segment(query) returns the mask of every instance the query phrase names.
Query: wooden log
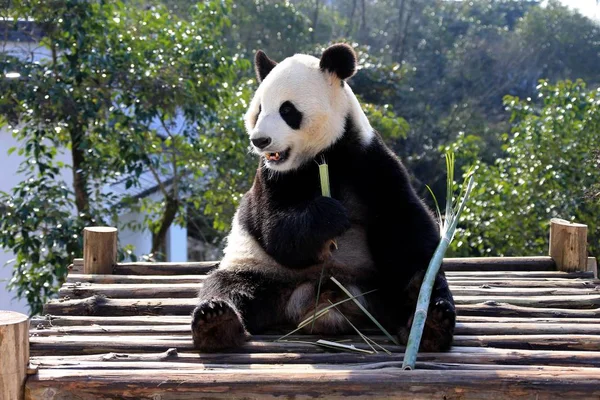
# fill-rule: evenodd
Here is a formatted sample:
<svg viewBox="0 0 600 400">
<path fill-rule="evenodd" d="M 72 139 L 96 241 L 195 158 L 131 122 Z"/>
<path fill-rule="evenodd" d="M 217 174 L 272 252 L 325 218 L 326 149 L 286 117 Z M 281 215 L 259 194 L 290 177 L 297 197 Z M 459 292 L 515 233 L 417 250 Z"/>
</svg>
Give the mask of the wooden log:
<svg viewBox="0 0 600 400">
<path fill-rule="evenodd" d="M 211 261 L 207 262 L 140 262 L 116 263 L 112 273 L 119 275 L 172 275 L 185 274 L 189 275 L 198 274 L 206 274 L 218 267 L 219 261 Z M 83 259 L 74 259 L 73 263 L 69 267 L 69 274 L 80 274 L 84 273 L 83 263 Z"/>
<path fill-rule="evenodd" d="M 13 399 L 18 400 L 23 398 L 25 382 L 29 357 L 29 348 L 28 329 L 29 325 L 27 316 L 16 312 L 6 311 L 0 311 L 0 399 Z"/>
<path fill-rule="evenodd" d="M 186 298 L 176 299 L 172 298 L 120 299 L 113 299 L 100 296 L 93 296 L 82 299 L 60 299 L 50 300 L 44 307 L 44 314 L 59 315 L 99 316 L 108 315 L 120 316 L 141 315 L 183 315 L 190 314 L 197 303 L 197 298 Z M 534 311 L 538 309 L 562 310 L 553 316 L 596 316 L 600 305 L 600 295 L 579 295 L 571 296 L 455 296 L 455 302 L 459 311 L 466 309 L 472 311 L 483 309 L 487 312 L 491 309 L 501 312 L 502 308 L 494 307 L 501 304 L 506 304 L 512 307 L 522 307 L 524 311 Z M 577 314 L 581 311 L 575 309 L 588 309 L 590 313 Z M 552 316 L 550 315 L 530 315 L 534 316 Z"/>
<path fill-rule="evenodd" d="M 444 258 L 443 267 L 445 271 L 548 271 L 552 271 L 556 270 L 556 265 L 553 259 L 548 256 L 535 256 L 531 257 L 484 257 L 462 258 Z M 186 273 L 191 274 L 196 272 L 185 272 L 185 270 L 190 271 L 203 264 L 214 268 L 218 266 L 219 261 L 209 261 L 205 262 L 167 263 L 164 262 L 150 263 L 122 263 L 117 264 L 117 270 L 124 274 L 129 270 L 131 274 L 146 274 L 147 264 L 151 264 L 163 269 L 168 270 L 179 267 Z M 83 273 L 83 258 L 75 258 L 69 269 L 70 273 Z"/>
<path fill-rule="evenodd" d="M 279 370 L 282 374 L 286 374 L 318 369 L 322 371 L 334 371 L 342 369 L 348 371 L 382 370 L 388 368 L 399 368 L 403 365 L 401 360 L 380 360 L 373 359 L 360 363 L 339 365 L 326 363 L 326 364 L 303 363 L 287 364 L 262 364 L 254 363 L 248 364 L 216 363 L 194 362 L 162 361 L 117 361 L 108 363 L 100 361 L 81 361 L 75 364 L 60 365 L 56 364 L 51 365 L 45 364 L 34 365 L 38 370 L 42 368 L 46 370 L 62 370 L 83 369 L 100 371 L 119 370 L 143 370 L 150 371 L 155 369 L 186 370 L 192 370 L 204 373 L 217 370 L 236 370 L 246 374 L 250 369 L 273 370 Z M 455 361 L 442 362 L 418 361 L 416 367 L 417 369 L 436 370 L 519 370 L 553 371 L 563 373 L 590 373 L 594 372 L 600 374 L 600 368 L 573 366 L 524 365 L 505 364 L 500 368 L 495 365 L 459 362 Z"/>
<path fill-rule="evenodd" d="M 457 322 L 497 323 L 511 323 L 515 324 L 520 323 L 547 323 L 556 324 L 560 323 L 579 324 L 600 324 L 600 318 L 573 318 L 565 317 L 561 318 L 545 317 L 502 317 L 494 316 L 496 317 L 481 316 L 457 315 Z"/>
<path fill-rule="evenodd" d="M 98 295 L 105 296 L 111 298 L 150 298 L 154 297 L 161 298 L 197 298 L 198 290 L 202 287 L 202 283 L 164 284 L 104 284 L 80 283 L 65 283 L 58 292 L 59 297 L 63 298 L 68 297 L 72 299 L 79 298 L 83 298 Z"/>
<path fill-rule="evenodd" d="M 460 335 L 496 335 L 509 334 L 513 335 L 550 334 L 579 334 L 600 335 L 600 325 L 592 324 L 567 323 L 563 322 L 553 323 L 501 323 L 503 322 L 491 323 L 488 322 L 482 323 L 457 322 L 455 330 L 455 334 Z"/>
<path fill-rule="evenodd" d="M 188 283 L 198 283 L 203 282 L 206 277 L 205 275 L 175 275 L 171 276 L 161 275 L 101 275 L 77 274 L 69 274 L 66 279 L 66 283 L 81 283 L 116 284 L 160 283 L 175 283 L 179 284 Z"/>
<path fill-rule="evenodd" d="M 587 271 L 587 225 L 574 223 L 562 219 L 552 218 L 550 224 L 550 236 L 549 255 L 555 260 L 558 271 L 564 271 L 568 272 L 575 271 Z"/>
<path fill-rule="evenodd" d="M 112 274 L 115 265 L 117 260 L 117 229 L 112 227 L 86 227 L 83 232 L 84 246 L 84 272 L 87 274 Z"/>
<path fill-rule="evenodd" d="M 452 399 L 508 399 L 517 398 L 546 399 L 559 397 L 566 398 L 595 398 L 600 396 L 600 375 L 595 371 L 558 373 L 554 371 L 519 370 L 479 371 L 454 370 L 448 371 L 422 370 L 404 371 L 399 368 L 360 371 L 320 369 L 316 368 L 290 373 L 282 373 L 272 369 L 252 369 L 242 372 L 238 370 L 219 370 L 215 371 L 197 370 L 122 370 L 98 371 L 82 369 L 65 370 L 41 369 L 37 375 L 30 377 L 27 386 L 30 399 L 43 399 L 51 392 L 55 398 L 75 398 L 85 400 L 110 397 L 124 399 L 154 398 L 187 400 L 208 397 L 213 399 L 241 397 L 251 399 L 309 397 L 313 398 L 344 399 L 368 396 L 375 398 L 402 399 L 428 399 L 432 397 Z"/>
<path fill-rule="evenodd" d="M 456 272 L 450 271 L 445 273 L 449 279 L 485 279 L 492 278 L 515 279 L 547 278 L 556 279 L 554 278 L 575 279 L 593 279 L 593 273 L 586 271 L 576 271 L 572 272 L 556 271 L 484 271 L 472 272 L 472 271 Z"/>
<path fill-rule="evenodd" d="M 476 335 L 468 336 L 458 335 L 454 337 L 453 343 L 462 346 L 475 346 L 505 348 L 531 349 L 562 350 L 584 350 L 597 351 L 600 347 L 600 335 L 583 335 L 569 334 L 560 336 L 554 335 Z"/>
<path fill-rule="evenodd" d="M 504 334 L 519 335 L 542 334 L 585 334 L 600 335 L 600 325 L 590 324 L 564 323 L 473 323 L 457 322 L 455 331 L 456 335 L 499 335 Z M 190 322 L 181 324 L 163 325 L 100 325 L 96 324 L 88 326 L 64 326 L 36 328 L 30 331 L 30 336 L 54 336 L 77 335 L 118 335 L 153 336 L 186 335 L 190 334 Z M 287 332 L 281 329 L 280 336 Z M 363 333 L 369 335 L 365 329 Z"/>
<path fill-rule="evenodd" d="M 203 283 L 178 283 L 170 284 L 164 283 L 150 284 L 146 283 L 134 284 L 100 284 L 81 282 L 75 283 L 65 283 L 58 292 L 59 297 L 72 299 L 89 297 L 96 295 L 105 296 L 111 298 L 195 298 Z M 583 285 L 579 288 L 558 288 L 550 287 L 538 288 L 526 287 L 522 288 L 508 287 L 492 287 L 495 285 L 484 284 L 479 286 L 451 285 L 453 295 L 478 295 L 485 296 L 502 295 L 521 296 L 570 295 L 600 294 L 600 282 L 598 286 Z"/>
<path fill-rule="evenodd" d="M 370 355 L 366 354 L 342 352 L 336 353 L 210 353 L 203 354 L 179 352 L 173 347 L 163 352 L 157 353 L 114 353 L 85 355 L 45 356 L 31 357 L 31 364 L 43 368 L 48 368 L 54 366 L 68 366 L 79 367 L 81 362 L 93 362 L 112 363 L 124 361 L 137 362 L 164 362 L 175 361 L 179 363 L 252 364 L 341 364 L 367 362 L 402 361 L 405 353 L 395 353 L 388 355 L 382 352 Z M 502 365 L 541 365 L 595 367 L 600 366 L 600 351 L 561 351 L 508 349 L 453 346 L 450 351 L 439 353 L 419 353 L 418 360 L 424 362 L 461 362 L 475 364 L 493 364 L 500 370 Z"/>
<path fill-rule="evenodd" d="M 138 315 L 130 316 L 64 316 L 49 315 L 42 317 L 31 317 L 30 329 L 35 330 L 39 327 L 39 329 L 57 327 L 77 327 L 113 325 L 124 326 L 165 325 L 182 325 L 191 323 L 191 318 L 189 315 L 175 316 L 142 316 Z M 495 323 L 526 324 L 534 323 L 547 324 L 600 324 L 600 318 L 562 318 L 544 317 L 540 318 L 530 317 L 500 317 L 496 316 L 492 317 L 483 316 L 457 315 L 457 322 L 494 324 Z"/>
<path fill-rule="evenodd" d="M 55 354 L 92 354 L 123 351 L 136 352 L 164 351 L 170 348 L 189 351 L 194 350 L 190 333 L 185 335 L 149 335 L 140 337 L 123 335 L 99 336 L 74 335 L 66 336 L 34 336 L 30 338 L 31 346 L 32 355 Z M 528 349 L 561 350 L 588 350 L 592 351 L 600 349 L 600 335 L 587 335 L 570 334 L 561 336 L 553 335 L 458 335 L 454 337 L 453 346 L 471 346 Z M 281 335 L 256 335 L 236 352 L 321 352 L 326 350 L 307 342 L 323 338 L 315 335 L 301 335 L 291 341 L 275 342 Z M 376 336 L 372 338 L 385 346 L 388 350 L 394 352 L 403 351 L 404 347 L 386 344 L 384 337 Z M 357 336 L 354 341 L 348 342 L 358 348 L 369 349 Z M 334 340 L 345 338 L 353 340 L 349 337 L 333 337 Z"/>
<path fill-rule="evenodd" d="M 600 318 L 600 308 L 592 309 L 578 309 L 574 310 L 570 309 L 527 307 L 520 306 L 504 303 L 500 303 L 492 301 L 489 301 L 477 304 L 469 304 L 457 306 L 457 313 L 462 316 L 475 315 L 493 317 L 526 317 L 547 318 L 545 317 L 556 318 L 566 317 L 575 318 Z"/>
<path fill-rule="evenodd" d="M 521 288 L 509 287 L 496 287 L 493 285 L 469 286 L 458 286 L 452 285 L 451 288 L 453 295 L 460 296 L 488 296 L 492 297 L 499 296 L 558 296 L 589 295 L 600 295 L 600 286 L 594 286 L 587 288 L 557 288 L 547 287 L 539 288 L 525 287 Z"/>
<path fill-rule="evenodd" d="M 447 278 L 450 284 L 463 285 L 477 285 L 494 283 L 500 285 L 528 287 L 535 286 L 558 285 L 556 286 L 574 287 L 600 285 L 600 282 L 591 280 L 594 275 L 590 272 L 582 272 L 570 274 L 561 272 L 533 272 L 536 276 L 508 276 L 504 273 L 500 273 L 506 276 L 487 276 L 474 274 L 464 275 L 453 275 L 447 274 Z M 69 274 L 65 281 L 69 283 L 77 283 L 117 284 L 158 283 L 188 283 L 201 282 L 206 279 L 206 275 L 175 275 L 171 276 L 163 275 L 99 275 L 77 274 Z M 546 277 L 539 277 L 540 273 Z"/>
<path fill-rule="evenodd" d="M 556 271 L 556 265 L 553 259 L 547 256 L 535 256 L 533 257 L 476 257 L 454 258 L 444 258 L 442 268 L 446 271 L 453 271 L 457 272 L 466 271 Z"/>
<path fill-rule="evenodd" d="M 44 314 L 61 315 L 100 316 L 121 315 L 119 316 L 140 315 L 189 315 L 197 304 L 197 299 L 111 299 L 100 296 L 94 296 L 83 299 L 65 300 L 63 299 L 51 300 L 44 305 Z"/>
<path fill-rule="evenodd" d="M 176 348 L 180 351 L 194 351 L 192 340 L 191 335 L 153 336 L 138 337 L 113 335 L 109 336 L 95 336 L 75 335 L 60 337 L 34 337 L 30 337 L 30 348 L 31 354 L 37 356 L 49 354 L 60 355 L 93 354 L 116 352 L 148 352 L 165 351 L 171 348 Z M 257 340 L 250 340 L 235 351 L 241 353 L 316 352 L 320 353 L 328 351 L 322 347 L 303 341 L 274 342 L 280 335 L 271 335 L 269 336 L 256 336 Z M 387 350 L 396 352 L 403 351 L 404 346 L 386 345 Z M 364 342 L 352 342 L 357 348 L 368 349 Z M 311 339 L 317 340 L 316 336 Z"/>
<path fill-rule="evenodd" d="M 469 279 L 465 280 L 453 279 L 448 280 L 451 288 L 459 286 L 468 287 L 495 287 L 518 288 L 586 288 L 595 289 L 600 287 L 600 282 L 592 280 L 572 279 L 517 279 L 513 280 L 503 279 L 496 279 L 492 278 L 482 279 Z"/>
<path fill-rule="evenodd" d="M 588 257 L 587 266 L 587 271 L 592 273 L 595 280 L 599 278 L 599 271 L 597 261 L 595 257 Z"/>
<path fill-rule="evenodd" d="M 519 306 L 546 308 L 589 309 L 594 309 L 600 306 L 600 295 L 575 295 L 555 296 L 551 295 L 545 296 L 502 296 L 490 295 L 485 297 L 479 296 L 454 296 L 455 303 L 458 305 L 477 304 L 483 301 L 502 303 L 506 303 Z"/>
<path fill-rule="evenodd" d="M 49 314 L 45 316 L 32 317 L 30 327 L 35 330 L 38 326 L 43 327 L 80 326 L 101 325 L 118 325 L 122 326 L 139 325 L 160 325 L 187 324 L 191 323 L 191 318 L 189 315 L 181 316 L 171 316 L 167 315 L 161 316 L 146 316 L 142 315 L 126 316 L 59 316 Z"/>
</svg>

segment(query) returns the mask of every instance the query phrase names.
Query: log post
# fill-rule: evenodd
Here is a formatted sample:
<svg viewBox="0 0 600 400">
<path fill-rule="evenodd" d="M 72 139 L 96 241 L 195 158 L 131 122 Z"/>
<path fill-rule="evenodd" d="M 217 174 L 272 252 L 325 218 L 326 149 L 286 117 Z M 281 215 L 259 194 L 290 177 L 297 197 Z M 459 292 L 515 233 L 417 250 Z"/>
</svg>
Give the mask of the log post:
<svg viewBox="0 0 600 400">
<path fill-rule="evenodd" d="M 83 230 L 84 248 L 84 256 L 83 269 L 85 274 L 112 274 L 117 260 L 117 229 L 113 227 L 88 227 Z"/>
<path fill-rule="evenodd" d="M 20 313 L 8 311 L 0 311 L 0 399 L 13 399 L 18 400 L 23 399 L 24 393 L 24 387 L 29 359 L 29 354 L 28 317 Z"/>
<path fill-rule="evenodd" d="M 549 254 L 555 262 L 558 270 L 567 272 L 580 271 L 587 271 L 587 225 L 574 223 L 562 219 L 552 218 L 550 225 L 550 235 Z"/>
</svg>

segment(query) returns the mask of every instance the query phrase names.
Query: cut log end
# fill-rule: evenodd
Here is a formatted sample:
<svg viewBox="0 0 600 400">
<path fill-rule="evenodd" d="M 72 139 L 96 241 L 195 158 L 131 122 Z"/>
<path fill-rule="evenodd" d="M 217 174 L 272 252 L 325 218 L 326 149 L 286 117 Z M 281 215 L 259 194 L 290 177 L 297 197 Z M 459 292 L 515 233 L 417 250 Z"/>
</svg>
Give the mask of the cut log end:
<svg viewBox="0 0 600 400">
<path fill-rule="evenodd" d="M 550 237 L 549 254 L 555 262 L 558 270 L 567 272 L 576 271 L 587 271 L 587 233 L 588 229 L 587 225 L 570 222 L 562 219 L 554 218 L 550 224 Z"/>
<path fill-rule="evenodd" d="M 84 255 L 83 260 L 84 268 L 84 273 L 91 274 L 112 274 L 115 265 L 117 260 L 117 229 L 112 227 L 88 227 L 83 230 L 84 248 Z"/>
<path fill-rule="evenodd" d="M 22 399 L 25 380 L 27 375 L 27 368 L 29 357 L 29 341 L 28 330 L 29 326 L 28 317 L 20 313 L 7 311 L 0 311 L 0 399 Z"/>
</svg>

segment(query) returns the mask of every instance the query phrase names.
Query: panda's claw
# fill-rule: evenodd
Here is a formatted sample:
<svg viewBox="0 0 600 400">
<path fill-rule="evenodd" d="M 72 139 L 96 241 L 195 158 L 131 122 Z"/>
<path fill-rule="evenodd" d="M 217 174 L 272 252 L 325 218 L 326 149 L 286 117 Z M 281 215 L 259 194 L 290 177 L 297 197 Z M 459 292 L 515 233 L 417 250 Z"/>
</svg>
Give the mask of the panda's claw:
<svg viewBox="0 0 600 400">
<path fill-rule="evenodd" d="M 241 346 L 249 336 L 245 329 L 240 316 L 234 306 L 225 300 L 217 299 L 209 299 L 201 302 L 192 313 L 192 335 L 195 348 L 208 352 Z"/>
</svg>

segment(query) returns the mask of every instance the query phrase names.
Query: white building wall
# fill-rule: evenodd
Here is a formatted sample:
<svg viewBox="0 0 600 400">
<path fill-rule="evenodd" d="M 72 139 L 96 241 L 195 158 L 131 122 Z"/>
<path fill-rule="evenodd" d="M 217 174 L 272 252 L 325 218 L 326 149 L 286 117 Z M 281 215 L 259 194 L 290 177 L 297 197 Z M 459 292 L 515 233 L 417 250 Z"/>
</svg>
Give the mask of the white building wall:
<svg viewBox="0 0 600 400">
<path fill-rule="evenodd" d="M 9 129 L 4 128 L 0 130 L 0 191 L 9 192 L 25 178 L 16 172 L 20 164 L 24 159 L 15 150 L 10 156 L 6 153 L 13 147 L 19 147 L 19 142 L 13 138 L 12 133 Z M 122 228 L 126 222 L 134 221 L 139 223 L 143 222 L 144 216 L 138 213 L 129 213 L 120 217 L 119 226 L 119 239 L 122 246 L 130 244 L 135 247 L 135 253 L 138 257 L 150 253 L 152 236 L 150 230 L 134 231 Z M 12 275 L 12 265 L 4 265 L 10 260 L 14 259 L 14 254 L 0 248 L 0 310 L 9 310 L 28 313 L 28 308 L 24 300 L 14 300 L 15 292 L 9 292 L 6 286 Z M 187 261 L 187 229 L 173 226 L 169 231 L 167 241 L 167 261 Z M 2 43 L 0 50 L 19 57 L 31 59 L 38 61 L 50 57 L 50 51 L 36 43 L 10 43 Z M 57 155 L 57 161 L 62 161 L 66 166 L 71 166 L 71 156 L 69 152 L 62 152 Z M 67 167 L 63 171 L 60 179 L 64 180 L 68 185 L 72 185 L 72 170 Z M 160 201 L 160 195 L 157 193 L 150 195 L 154 200 Z M 4 76 L 0 75 L 0 79 L 9 79 Z"/>
</svg>

